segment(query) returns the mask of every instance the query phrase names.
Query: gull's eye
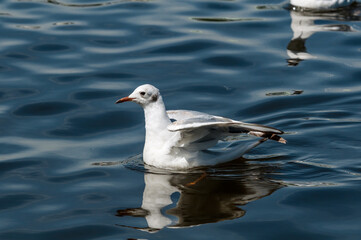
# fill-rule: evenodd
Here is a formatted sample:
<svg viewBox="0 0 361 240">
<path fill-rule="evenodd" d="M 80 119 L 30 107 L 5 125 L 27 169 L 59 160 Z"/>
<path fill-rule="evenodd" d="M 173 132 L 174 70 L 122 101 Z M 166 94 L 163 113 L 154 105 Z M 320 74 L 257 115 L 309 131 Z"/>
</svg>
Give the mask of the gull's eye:
<svg viewBox="0 0 361 240">
<path fill-rule="evenodd" d="M 143 91 L 139 93 L 141 94 L 139 95 L 144 96 L 145 94 L 145 92 Z"/>
</svg>

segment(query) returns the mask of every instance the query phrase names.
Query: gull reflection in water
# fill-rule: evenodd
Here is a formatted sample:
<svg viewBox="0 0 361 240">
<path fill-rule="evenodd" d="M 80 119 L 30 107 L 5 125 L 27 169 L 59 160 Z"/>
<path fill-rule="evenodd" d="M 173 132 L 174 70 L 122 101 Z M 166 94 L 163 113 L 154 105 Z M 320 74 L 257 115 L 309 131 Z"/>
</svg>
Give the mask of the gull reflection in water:
<svg viewBox="0 0 361 240">
<path fill-rule="evenodd" d="M 275 167 L 264 163 L 260 160 L 249 162 L 244 159 L 240 159 L 230 163 L 208 169 L 194 171 L 186 173 L 165 173 L 147 172 L 144 174 L 145 188 L 143 194 L 142 205 L 140 208 L 123 209 L 117 211 L 117 216 L 122 217 L 126 216 L 141 217 L 145 218 L 147 226 L 143 227 L 129 226 L 118 224 L 119 226 L 132 228 L 149 232 L 155 232 L 165 228 L 176 228 L 196 226 L 197 225 L 234 219 L 242 217 L 245 213 L 241 206 L 269 195 L 284 185 L 268 177 Z"/>
<path fill-rule="evenodd" d="M 287 53 L 289 57 L 288 62 L 288 66 L 297 66 L 300 61 L 314 58 L 316 57 L 307 52 L 305 44 L 307 39 L 311 37 L 315 33 L 319 32 L 338 31 L 345 32 L 354 31 L 351 26 L 345 23 L 349 21 L 360 21 L 360 16 L 361 8 L 359 4 L 354 3 L 349 6 L 340 8 L 320 9 L 315 9 L 303 8 L 298 6 L 292 5 L 289 7 L 290 11 L 290 15 L 292 20 L 291 24 L 291 28 L 293 32 L 293 37 L 287 47 Z M 316 21 L 336 21 L 336 24 L 316 24 Z"/>
</svg>

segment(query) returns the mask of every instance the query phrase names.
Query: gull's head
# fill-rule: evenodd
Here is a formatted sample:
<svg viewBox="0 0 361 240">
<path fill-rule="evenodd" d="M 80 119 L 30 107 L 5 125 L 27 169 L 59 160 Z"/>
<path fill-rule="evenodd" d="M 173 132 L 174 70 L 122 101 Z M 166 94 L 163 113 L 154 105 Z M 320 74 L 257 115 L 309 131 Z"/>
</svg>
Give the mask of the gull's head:
<svg viewBox="0 0 361 240">
<path fill-rule="evenodd" d="M 149 84 L 145 84 L 138 87 L 127 97 L 122 98 L 116 101 L 116 103 L 121 103 L 125 102 L 130 101 L 137 103 L 143 107 L 144 107 L 151 103 L 157 102 L 160 97 L 160 95 L 159 90 L 155 87 Z"/>
</svg>

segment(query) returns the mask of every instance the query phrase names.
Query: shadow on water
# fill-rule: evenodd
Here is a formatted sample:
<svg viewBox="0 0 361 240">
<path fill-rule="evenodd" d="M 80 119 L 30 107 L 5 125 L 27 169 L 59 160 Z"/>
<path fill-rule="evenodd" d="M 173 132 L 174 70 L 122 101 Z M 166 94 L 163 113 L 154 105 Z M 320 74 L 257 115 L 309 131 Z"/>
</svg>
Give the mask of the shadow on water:
<svg viewBox="0 0 361 240">
<path fill-rule="evenodd" d="M 355 31 L 350 25 L 344 22 L 357 21 L 361 21 L 361 5 L 357 4 L 354 4 L 350 6 L 341 8 L 324 10 L 318 10 L 306 9 L 291 5 L 286 8 L 290 11 L 291 21 L 291 28 L 293 32 L 293 36 L 287 47 L 287 53 L 289 57 L 287 61 L 289 66 L 297 66 L 302 60 L 317 58 L 308 52 L 306 46 L 306 40 L 311 37 L 314 33 L 321 32 L 350 32 Z M 329 24 L 317 24 L 322 21 L 336 21 L 338 23 Z"/>
<path fill-rule="evenodd" d="M 156 232 L 164 228 L 182 228 L 235 219 L 243 217 L 247 212 L 240 207 L 249 203 L 270 195 L 277 190 L 285 186 L 282 183 L 271 178 L 270 174 L 276 170 L 276 167 L 262 161 L 271 159 L 258 159 L 252 162 L 252 163 L 243 158 L 224 164 L 208 168 L 198 168 L 190 172 L 167 172 L 149 167 L 142 168 L 141 163 L 141 156 L 139 155 L 126 164 L 126 166 L 139 171 L 144 171 L 144 177 L 145 187 L 143 192 L 142 205 L 138 208 L 118 209 L 115 216 L 122 217 L 130 216 L 134 217 L 145 218 L 148 226 L 129 226 L 125 224 L 116 224 L 119 226 L 150 232 Z"/>
</svg>

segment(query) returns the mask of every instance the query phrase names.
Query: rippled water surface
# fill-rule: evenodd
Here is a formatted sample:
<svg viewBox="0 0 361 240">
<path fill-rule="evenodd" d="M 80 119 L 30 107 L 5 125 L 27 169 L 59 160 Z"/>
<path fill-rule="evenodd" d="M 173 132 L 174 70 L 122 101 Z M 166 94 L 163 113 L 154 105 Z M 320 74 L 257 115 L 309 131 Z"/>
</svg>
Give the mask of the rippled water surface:
<svg viewBox="0 0 361 240">
<path fill-rule="evenodd" d="M 198 1 L 50 0 L 5 0 L 0 7 L 0 212 L 0 239 L 76 239 L 278 239 L 360 239 L 361 233 L 361 149 L 360 145 L 361 127 L 361 39 L 360 6 L 329 12 L 293 11 L 285 1 L 275 0 Z M 127 96 L 135 87 L 145 83 L 153 84 L 160 89 L 168 109 L 190 109 L 276 127 L 285 131 L 286 145 L 268 141 L 246 154 L 243 159 L 221 166 L 195 170 L 191 172 L 167 172 L 146 168 L 141 162 L 144 137 L 144 122 L 142 109 L 134 103 L 115 105 L 117 98 Z"/>
</svg>

